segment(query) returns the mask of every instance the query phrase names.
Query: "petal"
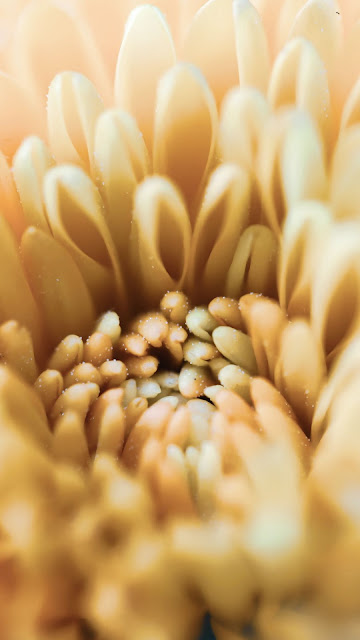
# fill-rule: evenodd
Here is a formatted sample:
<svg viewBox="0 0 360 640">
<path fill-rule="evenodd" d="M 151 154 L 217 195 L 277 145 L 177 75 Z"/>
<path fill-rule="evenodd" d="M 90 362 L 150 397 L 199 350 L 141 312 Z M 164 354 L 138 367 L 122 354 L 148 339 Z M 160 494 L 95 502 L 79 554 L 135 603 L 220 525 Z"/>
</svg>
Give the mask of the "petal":
<svg viewBox="0 0 360 640">
<path fill-rule="evenodd" d="M 340 132 L 347 128 L 353 125 L 360 124 L 360 77 L 355 83 L 346 99 L 345 103 L 343 107 L 342 112 L 340 127 Z"/>
<path fill-rule="evenodd" d="M 40 314 L 25 276 L 19 255 L 18 247 L 14 237 L 4 218 L 0 216 L 0 271 L 3 275 L 0 279 L 0 321 L 3 322 L 7 320 L 17 320 L 19 324 L 27 328 L 30 332 L 34 341 L 36 354 L 42 354 L 42 343 L 45 343 L 45 339 L 42 333 L 42 326 Z"/>
<path fill-rule="evenodd" d="M 49 87 L 47 108 L 49 141 L 51 150 L 58 162 L 67 162 L 76 164 L 87 170 L 92 167 L 93 161 L 94 133 L 97 117 L 102 113 L 104 107 L 102 101 L 95 88 L 88 79 L 80 74 L 72 72 L 62 72 L 55 77 Z"/>
<path fill-rule="evenodd" d="M 329 363 L 339 353 L 358 330 L 360 315 L 359 281 L 360 275 L 360 224 L 349 222 L 340 224 L 333 224 L 329 233 L 325 239 L 317 260 L 316 269 L 313 274 L 311 321 L 316 339 L 321 342 Z"/>
<path fill-rule="evenodd" d="M 309 434 L 314 408 L 320 391 L 326 375 L 326 367 L 322 349 L 314 336 L 308 323 L 303 320 L 295 320 L 286 326 L 282 333 L 278 358 L 275 370 L 275 382 L 276 386 L 290 403 L 307 434 Z"/>
<path fill-rule="evenodd" d="M 217 114 L 214 99 L 204 79 L 197 69 L 187 64 L 179 64 L 163 76 L 159 84 L 155 120 L 154 153 L 154 172 L 167 175 L 180 187 L 190 208 L 200 190 L 213 157 L 217 125 Z"/>
<path fill-rule="evenodd" d="M 46 217 L 46 213 L 43 198 L 43 180 L 46 172 L 54 165 L 54 161 L 48 149 L 43 141 L 35 136 L 31 136 L 24 141 L 14 156 L 12 169 L 16 185 L 20 198 L 27 226 L 35 226 L 45 231 L 49 232 L 49 226 Z"/>
<path fill-rule="evenodd" d="M 34 353 L 32 339 L 29 331 L 25 327 L 21 327 L 16 321 L 10 320 L 0 326 L 0 345 L 1 361 L 12 368 L 21 377 L 27 382 L 34 383 L 38 375 L 38 371 Z"/>
<path fill-rule="evenodd" d="M 105 217 L 122 265 L 128 270 L 129 241 L 131 226 L 134 190 L 138 184 L 148 172 L 148 160 L 147 153 L 143 138 L 132 116 L 122 111 L 116 109 L 105 111 L 99 118 L 96 126 L 94 151 L 95 161 L 94 171 L 102 198 L 105 204 Z"/>
<path fill-rule="evenodd" d="M 195 224 L 193 235 L 189 275 L 190 283 L 194 298 L 197 303 L 208 301 L 222 291 L 228 270 L 241 233 L 247 223 L 250 194 L 250 180 L 247 172 L 236 166 L 224 164 L 217 168 L 210 177 Z"/>
<path fill-rule="evenodd" d="M 117 63 L 114 88 L 116 105 L 133 114 L 150 150 L 152 145 L 154 116 L 157 86 L 160 78 L 175 62 L 175 51 L 171 35 L 163 15 L 157 8 L 150 5 L 145 5 L 135 9 L 130 15 L 126 25 Z"/>
<path fill-rule="evenodd" d="M 138 188 L 135 197 L 131 243 L 133 264 L 139 286 L 140 302 L 146 306 L 158 304 L 159 300 L 166 291 L 181 289 L 183 285 L 189 260 L 191 230 L 188 215 L 182 199 L 172 184 L 165 179 L 155 176 L 145 180 Z"/>
<path fill-rule="evenodd" d="M 309 317 L 311 305 L 311 294 L 313 283 L 314 273 L 317 267 L 317 255 L 322 245 L 322 241 L 330 226 L 332 219 L 330 210 L 319 202 L 300 202 L 294 208 L 290 209 L 285 222 L 281 247 L 278 282 L 279 286 L 279 300 L 282 308 L 286 309 L 290 317 L 302 315 Z"/>
<path fill-rule="evenodd" d="M 262 225 L 250 225 L 241 236 L 237 244 L 227 275 L 225 289 L 225 295 L 234 298 L 239 298 L 241 294 L 253 292 L 276 297 L 276 280 L 278 245 L 276 237 L 270 229 Z"/>
<path fill-rule="evenodd" d="M 264 92 L 267 90 L 268 81 L 270 70 L 270 64 L 268 47 L 266 34 L 260 17 L 253 5 L 247 0 L 234 0 L 233 5 L 237 59 L 240 83 L 241 87 L 250 86 Z"/>
<path fill-rule="evenodd" d="M 13 174 L 10 169 L 4 154 L 0 152 L 0 203 L 1 213 L 7 221 L 18 240 L 19 240 L 25 227 L 25 222 L 24 215 L 14 181 Z"/>
<path fill-rule="evenodd" d="M 300 38 L 295 38 L 288 43 L 279 54 L 274 64 L 270 79 L 268 95 L 269 101 L 274 109 L 284 106 L 294 105 L 307 111 L 318 126 L 323 137 L 327 149 L 331 133 L 330 100 L 326 68 L 318 53 L 312 44 Z"/>
<path fill-rule="evenodd" d="M 359 147 L 360 141 L 360 123 L 342 132 L 338 139 L 334 152 L 332 160 L 331 177 L 331 199 L 334 209 L 336 218 L 342 220 L 350 219 L 359 220 L 360 218 L 359 206 L 360 188 L 360 151 Z"/>
<path fill-rule="evenodd" d="M 78 22 L 75 17 L 71 17 L 70 12 L 62 9 L 50 0 L 31 0 L 22 12 L 14 33 L 12 52 L 12 69 L 15 74 L 33 94 L 38 104 L 45 106 L 47 92 L 50 83 L 56 74 L 67 69 L 83 73 L 96 85 L 106 101 L 110 101 L 111 87 L 107 82 L 104 67 L 97 53 L 93 39 L 84 21 Z"/>
<path fill-rule="evenodd" d="M 238 72 L 236 62 L 236 54 L 232 0 L 210 0 L 201 7 L 191 22 L 186 35 L 181 53 L 182 59 L 193 64 L 201 70 L 215 96 L 218 105 L 227 91 L 238 83 Z"/>
<path fill-rule="evenodd" d="M 6 157 L 11 158 L 24 138 L 29 135 L 42 135 L 44 128 L 42 120 L 43 114 L 35 108 L 29 93 L 12 78 L 0 70 L 0 121 L 1 125 L 0 134 L 0 148 Z"/>
<path fill-rule="evenodd" d="M 78 266 L 88 287 L 97 309 L 103 311 L 113 303 L 125 310 L 126 304 L 126 298 L 124 284 L 117 258 L 116 251 L 102 213 L 102 203 L 99 193 L 88 176 L 80 168 L 64 165 L 48 170 L 44 180 L 44 197 L 49 225 L 55 238 L 61 241 L 71 254 Z"/>
<path fill-rule="evenodd" d="M 90 295 L 78 267 L 68 252 L 50 235 L 34 227 L 29 227 L 23 235 L 21 249 L 24 263 L 34 295 L 42 311 L 53 347 L 65 336 L 74 332 L 84 336 L 89 335 L 95 318 L 94 309 Z"/>
</svg>

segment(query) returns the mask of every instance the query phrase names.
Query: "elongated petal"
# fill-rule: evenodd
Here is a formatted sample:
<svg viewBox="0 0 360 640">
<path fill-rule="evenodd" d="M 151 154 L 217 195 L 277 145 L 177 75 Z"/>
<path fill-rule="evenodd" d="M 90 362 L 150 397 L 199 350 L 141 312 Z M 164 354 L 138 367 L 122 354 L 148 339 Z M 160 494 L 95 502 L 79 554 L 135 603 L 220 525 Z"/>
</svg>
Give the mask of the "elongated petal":
<svg viewBox="0 0 360 640">
<path fill-rule="evenodd" d="M 24 234 L 21 246 L 22 256 L 32 289 L 43 314 L 52 344 L 56 344 L 65 336 L 75 331 L 81 335 L 88 335 L 95 318 L 94 309 L 90 295 L 79 270 L 70 254 L 53 237 L 38 229 L 30 226 Z"/>
<path fill-rule="evenodd" d="M 158 303 L 165 291 L 181 289 L 183 285 L 189 261 L 191 229 L 187 211 L 181 198 L 173 185 L 164 178 L 156 177 L 150 177 L 141 184 L 136 192 L 132 233 L 132 261 L 140 289 L 139 294 L 143 304 L 150 305 Z"/>
<path fill-rule="evenodd" d="M 232 9 L 232 0 L 211 0 L 203 4 L 191 22 L 186 34 L 181 54 L 181 58 L 194 64 L 201 70 L 214 94 L 219 105 L 227 90 L 236 85 L 238 81 L 238 72 L 236 62 L 236 55 L 234 25 Z M 208 46 L 211 41 L 211 47 Z"/>
<path fill-rule="evenodd" d="M 271 75 L 268 95 L 270 104 L 275 108 L 287 105 L 295 105 L 308 111 L 319 127 L 327 147 L 329 141 L 331 122 L 329 91 L 325 66 L 313 45 L 301 38 L 293 38 L 279 54 L 275 62 Z"/>
<path fill-rule="evenodd" d="M 241 233 L 247 223 L 250 195 L 250 180 L 247 172 L 234 165 L 224 165 L 215 170 L 211 176 L 204 195 L 203 201 L 196 219 L 192 242 L 191 260 L 189 277 L 194 298 L 198 302 L 207 301 L 223 290 L 225 279 Z"/>
<path fill-rule="evenodd" d="M 265 31 L 259 15 L 249 0 L 234 0 L 233 4 L 234 24 L 235 30 L 236 48 L 240 85 L 243 86 L 250 86 L 258 89 L 264 93 L 267 89 L 270 68 L 270 64 L 267 40 Z"/>
<path fill-rule="evenodd" d="M 105 204 L 105 215 L 111 235 L 117 250 L 122 265 L 127 267 L 133 203 L 133 196 L 137 183 L 143 179 L 148 170 L 148 158 L 143 138 L 132 117 L 123 111 L 113 109 L 104 112 L 97 121 L 95 136 L 95 173 L 101 194 Z"/>
<path fill-rule="evenodd" d="M 344 131 L 340 135 L 335 148 L 332 162 L 331 199 L 334 209 L 336 218 L 344 220 L 349 219 L 360 220 L 359 202 L 360 192 L 360 151 L 359 147 L 360 137 L 360 123 Z"/>
<path fill-rule="evenodd" d="M 102 311 L 115 300 L 116 305 L 124 309 L 126 305 L 126 299 L 124 285 L 113 242 L 102 212 L 102 202 L 97 190 L 88 176 L 80 168 L 65 165 L 53 168 L 46 174 L 44 182 L 44 197 L 49 224 L 54 237 L 62 242 L 76 262 L 82 274 L 97 307 Z"/>
<path fill-rule="evenodd" d="M 0 78 L 0 149 L 6 157 L 11 158 L 24 138 L 29 135 L 42 135 L 44 131 L 43 114 L 36 108 L 28 91 L 27 91 L 11 77 L 1 71 Z"/>
<path fill-rule="evenodd" d="M 153 126 L 157 86 L 160 78 L 175 62 L 175 51 L 170 32 L 163 15 L 157 8 L 150 5 L 145 5 L 136 9 L 131 13 L 126 25 L 117 63 L 114 88 L 116 105 L 128 111 L 133 114 L 150 150 L 153 138 Z"/>
<path fill-rule="evenodd" d="M 33 383 L 37 377 L 38 373 L 37 364 L 35 358 L 32 340 L 29 330 L 20 326 L 18 322 L 11 320 L 0 326 L 0 345 L 1 361 L 5 364 L 11 366 L 26 382 Z"/>
<path fill-rule="evenodd" d="M 14 237 L 5 220 L 0 215 L 0 272 L 4 275 L 0 279 L 0 314 L 1 322 L 8 320 L 16 320 L 23 326 L 29 330 L 33 338 L 36 352 L 41 354 L 41 342 L 45 343 L 46 339 L 42 334 L 42 324 L 41 317 L 30 288 L 25 276 L 20 259 L 17 245 Z"/>
<path fill-rule="evenodd" d="M 6 159 L 3 153 L 0 152 L 0 203 L 1 201 L 0 209 L 1 213 L 7 221 L 18 239 L 20 239 L 22 233 L 25 227 L 25 222 L 24 215 L 16 189 L 13 176 Z"/>
<path fill-rule="evenodd" d="M 323 238 L 330 227 L 332 218 L 330 210 L 322 204 L 315 202 L 304 202 L 298 204 L 288 212 L 284 227 L 280 256 L 278 280 L 280 305 L 285 309 L 291 317 L 300 315 L 309 317 L 311 305 L 311 293 L 317 257 Z"/>
<path fill-rule="evenodd" d="M 51 150 L 58 162 L 67 162 L 76 164 L 88 171 L 93 164 L 94 133 L 96 121 L 104 108 L 103 103 L 95 88 L 86 77 L 78 73 L 64 71 L 57 75 L 51 83 L 49 88 L 47 110 L 48 133 Z"/>
<path fill-rule="evenodd" d="M 75 16 L 71 16 L 71 11 L 62 10 L 61 3 L 56 4 L 50 0 L 32 0 L 24 9 L 19 19 L 15 30 L 12 54 L 12 66 L 17 76 L 33 93 L 39 105 L 45 106 L 48 88 L 50 83 L 56 74 L 67 69 L 83 73 L 96 85 L 107 101 L 111 98 L 111 89 L 108 83 L 103 65 L 97 53 L 94 41 L 84 22 L 78 23 Z"/>
<path fill-rule="evenodd" d="M 43 141 L 36 137 L 28 137 L 22 144 L 15 154 L 13 161 L 13 174 L 22 205 L 27 226 L 35 226 L 45 231 L 49 232 L 49 226 L 46 217 L 46 213 L 43 198 L 43 181 L 45 174 L 54 164 L 54 162 L 49 151 Z"/>
<path fill-rule="evenodd" d="M 230 297 L 239 298 L 241 294 L 253 292 L 271 296 L 276 295 L 276 279 L 277 265 L 278 243 L 275 235 L 269 228 L 262 225 L 251 225 L 244 232 L 238 241 L 226 279 L 225 294 Z"/>
<path fill-rule="evenodd" d="M 202 185 L 213 156 L 217 126 L 217 115 L 214 99 L 203 77 L 197 69 L 187 64 L 179 64 L 164 75 L 159 84 L 155 120 L 154 155 L 154 171 L 158 173 L 168 175 L 180 188 L 188 204 L 192 205 Z"/>
</svg>

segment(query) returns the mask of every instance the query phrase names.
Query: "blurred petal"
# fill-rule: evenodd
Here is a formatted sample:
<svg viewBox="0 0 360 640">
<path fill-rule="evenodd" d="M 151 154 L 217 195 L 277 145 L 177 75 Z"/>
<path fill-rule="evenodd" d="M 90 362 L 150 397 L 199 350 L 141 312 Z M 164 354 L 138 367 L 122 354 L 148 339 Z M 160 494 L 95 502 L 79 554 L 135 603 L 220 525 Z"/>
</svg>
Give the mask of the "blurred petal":
<svg viewBox="0 0 360 640">
<path fill-rule="evenodd" d="M 247 223 L 250 193 L 250 181 L 247 173 L 235 165 L 223 164 L 214 171 L 209 180 L 195 224 L 192 241 L 190 271 L 189 270 L 190 286 L 197 302 L 207 301 L 223 290 L 225 279 L 241 233 Z"/>
<path fill-rule="evenodd" d="M 0 70 L 0 149 L 7 158 L 11 158 L 22 141 L 28 135 L 42 135 L 44 130 L 43 121 L 43 115 L 40 111 L 36 109 L 31 99 L 30 94 L 11 77 Z"/>
<path fill-rule="evenodd" d="M 64 165 L 49 170 L 45 176 L 44 185 L 44 197 L 49 225 L 55 238 L 61 241 L 68 250 L 76 262 L 82 274 L 97 308 L 102 310 L 113 303 L 124 309 L 127 305 L 123 280 L 112 239 L 105 222 L 102 210 L 102 201 L 96 188 L 90 179 L 80 168 Z"/>
<path fill-rule="evenodd" d="M 179 64 L 164 75 L 159 84 L 155 120 L 154 157 L 154 171 L 158 173 L 168 175 L 180 188 L 186 200 L 190 207 L 194 205 L 194 201 L 198 195 L 213 157 L 217 127 L 217 114 L 214 99 L 204 79 L 197 69 L 188 64 Z"/>
<path fill-rule="evenodd" d="M 150 5 L 145 5 L 135 9 L 130 15 L 126 25 L 117 63 L 114 88 L 116 105 L 133 114 L 150 150 L 152 145 L 154 116 L 157 87 L 159 80 L 166 71 L 175 64 L 175 53 L 173 41 L 168 27 L 163 15 L 157 8 Z"/>
<path fill-rule="evenodd" d="M 21 250 L 24 263 L 34 295 L 43 313 L 48 330 L 52 345 L 56 344 L 65 336 L 74 332 L 84 336 L 89 335 L 90 331 L 95 319 L 94 309 L 90 295 L 79 270 L 71 256 L 53 237 L 39 229 L 29 226 L 22 239 Z"/>
<path fill-rule="evenodd" d="M 360 191 L 360 123 L 344 131 L 340 135 L 333 153 L 331 173 L 331 199 L 334 209 L 336 218 L 342 220 L 352 219 L 356 220 L 360 219 L 359 203 Z"/>
<path fill-rule="evenodd" d="M 17 238 L 19 240 L 25 227 L 25 222 L 24 215 L 16 188 L 14 182 L 13 174 L 10 169 L 5 157 L 3 153 L 0 152 L 0 203 L 1 201 L 0 209 L 1 213 L 7 221 Z"/>
<path fill-rule="evenodd" d="M 232 6 L 232 0 L 211 0 L 203 4 L 192 20 L 187 31 L 181 54 L 183 60 L 190 62 L 200 69 L 204 75 L 219 105 L 227 91 L 238 83 L 238 71 L 236 63 L 236 57 L 234 24 Z M 211 41 L 211 47 L 208 46 Z"/>
<path fill-rule="evenodd" d="M 135 197 L 132 232 L 132 260 L 139 284 L 140 304 L 145 305 L 158 304 L 161 297 L 166 291 L 179 289 L 183 286 L 189 260 L 191 230 L 188 215 L 182 199 L 172 184 L 165 179 L 155 176 L 145 180 L 138 188 Z"/>
<path fill-rule="evenodd" d="M 50 85 L 48 95 L 48 128 L 50 147 L 53 154 L 58 162 L 67 162 L 76 164 L 88 171 L 93 164 L 94 132 L 97 119 L 104 109 L 103 103 L 95 88 L 86 77 L 77 73 L 64 71 L 56 76 Z"/>
<path fill-rule="evenodd" d="M 42 140 L 34 136 L 26 138 L 17 151 L 14 157 L 12 170 L 24 213 L 27 226 L 35 226 L 45 231 L 49 232 L 49 226 L 47 221 L 45 207 L 43 199 L 43 180 L 46 172 L 54 165 L 54 161 L 48 149 Z"/>
<path fill-rule="evenodd" d="M 32 383 L 36 380 L 38 373 L 34 352 L 32 340 L 30 333 L 25 327 L 21 327 L 16 321 L 10 320 L 0 326 L 0 345 L 1 361 L 8 366 L 12 367 L 25 381 Z"/>
<path fill-rule="evenodd" d="M 256 88 L 263 92 L 267 90 L 268 81 L 270 70 L 270 64 L 267 40 L 266 34 L 260 17 L 255 9 L 249 0 L 234 0 L 233 6 L 236 46 L 240 85 Z"/>
</svg>

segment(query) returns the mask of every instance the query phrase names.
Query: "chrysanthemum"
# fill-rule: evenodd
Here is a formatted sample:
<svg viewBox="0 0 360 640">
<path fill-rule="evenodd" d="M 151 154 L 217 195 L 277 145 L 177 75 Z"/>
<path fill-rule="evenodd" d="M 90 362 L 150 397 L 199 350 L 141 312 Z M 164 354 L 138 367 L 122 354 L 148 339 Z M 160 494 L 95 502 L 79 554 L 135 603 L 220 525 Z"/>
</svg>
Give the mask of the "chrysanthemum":
<svg viewBox="0 0 360 640">
<path fill-rule="evenodd" d="M 131 0 L 0 0 L 0 438 L 0 624 L 2 640 L 196 640 L 207 612 L 218 640 L 252 637 L 262 640 L 360 638 L 360 459 L 359 455 L 360 313 L 360 6 L 350 0 L 158 0 L 156 7 Z"/>
</svg>

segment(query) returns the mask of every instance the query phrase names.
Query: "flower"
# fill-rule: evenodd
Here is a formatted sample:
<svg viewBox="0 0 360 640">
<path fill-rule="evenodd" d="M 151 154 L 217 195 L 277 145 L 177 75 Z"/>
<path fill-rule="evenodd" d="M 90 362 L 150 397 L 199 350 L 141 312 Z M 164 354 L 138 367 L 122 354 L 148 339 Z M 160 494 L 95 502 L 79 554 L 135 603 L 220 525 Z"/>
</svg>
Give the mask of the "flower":
<svg viewBox="0 0 360 640">
<path fill-rule="evenodd" d="M 0 619 L 4 640 L 32 639 L 180 640 L 198 637 L 205 612 L 209 612 L 217 639 L 243 638 L 249 625 L 262 640 L 359 636 L 359 478 L 358 431 L 360 244 L 358 181 L 359 148 L 358 9 L 355 2 L 323 0 L 253 0 L 158 0 L 158 8 L 133 1 L 37 0 L 13 2 L 0 2 L 1 46 L 0 107 L 0 445 Z"/>
</svg>

